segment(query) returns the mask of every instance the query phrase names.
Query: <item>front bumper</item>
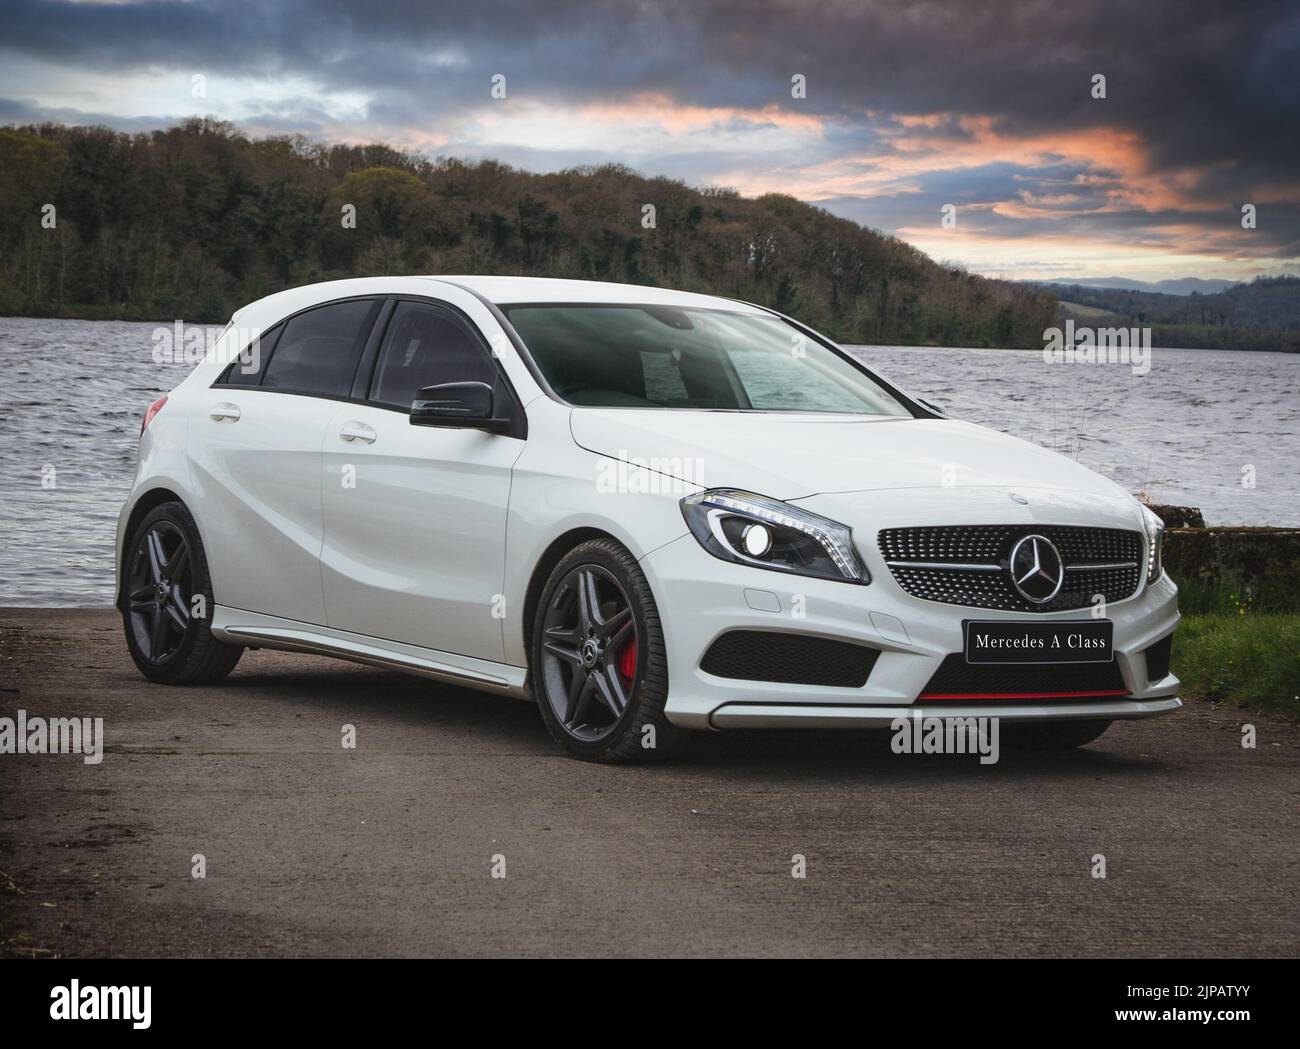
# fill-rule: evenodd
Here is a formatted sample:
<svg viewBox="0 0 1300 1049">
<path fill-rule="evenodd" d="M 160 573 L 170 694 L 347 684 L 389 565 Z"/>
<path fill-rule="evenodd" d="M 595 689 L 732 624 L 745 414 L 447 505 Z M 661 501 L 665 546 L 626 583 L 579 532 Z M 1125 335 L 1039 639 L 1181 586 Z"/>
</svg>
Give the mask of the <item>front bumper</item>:
<svg viewBox="0 0 1300 1049">
<path fill-rule="evenodd" d="M 677 726 L 701 729 L 735 727 L 887 727 L 896 717 L 920 714 L 942 717 L 994 716 L 1010 720 L 1039 721 L 1090 718 L 1119 719 L 1155 716 L 1178 709 L 1178 680 L 1171 675 L 1149 682 L 1144 650 L 1173 631 L 1178 623 L 1176 589 L 1166 576 L 1133 598 L 1109 604 L 1106 615 L 1114 624 L 1114 655 L 1129 697 L 1013 704 L 996 700 L 934 703 L 916 701 L 947 655 L 963 651 L 962 619 L 1023 620 L 1024 614 L 920 600 L 902 591 L 881 561 L 867 555 L 873 581 L 867 586 L 794 576 L 725 562 L 707 554 L 689 534 L 648 554 L 641 563 L 657 600 L 668 653 L 669 695 L 664 713 Z M 717 677 L 700 669 L 701 657 L 722 633 L 735 629 L 795 633 L 866 645 L 881 651 L 865 685 L 855 689 Z M 1035 614 L 1035 621 L 1081 619 L 1088 611 Z"/>
</svg>

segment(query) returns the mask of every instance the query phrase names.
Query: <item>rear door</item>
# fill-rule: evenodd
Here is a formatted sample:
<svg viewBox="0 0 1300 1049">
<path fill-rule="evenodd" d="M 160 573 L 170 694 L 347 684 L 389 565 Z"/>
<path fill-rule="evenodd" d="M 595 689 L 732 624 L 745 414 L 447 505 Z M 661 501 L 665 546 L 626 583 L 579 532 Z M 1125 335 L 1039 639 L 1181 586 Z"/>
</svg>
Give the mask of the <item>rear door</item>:
<svg viewBox="0 0 1300 1049">
<path fill-rule="evenodd" d="M 502 610 L 506 519 L 512 466 L 524 447 L 522 437 L 475 430 L 410 425 L 410 405 L 418 388 L 448 382 L 479 380 L 495 386 L 499 415 L 508 410 L 523 415 L 476 325 L 448 302 L 421 299 L 395 301 L 375 362 L 367 403 L 338 406 L 325 434 L 323 487 L 324 535 L 321 569 L 329 627 L 496 662 L 503 660 Z"/>
<path fill-rule="evenodd" d="M 319 565 L 322 536 L 321 487 L 322 442 L 340 401 L 351 396 L 353 383 L 372 324 L 383 303 L 370 297 L 320 305 L 293 316 L 263 336 L 254 369 L 237 360 L 208 391 L 189 432 L 190 462 L 202 509 L 203 539 L 213 579 L 215 598 L 219 604 L 318 625 L 326 623 Z"/>
</svg>

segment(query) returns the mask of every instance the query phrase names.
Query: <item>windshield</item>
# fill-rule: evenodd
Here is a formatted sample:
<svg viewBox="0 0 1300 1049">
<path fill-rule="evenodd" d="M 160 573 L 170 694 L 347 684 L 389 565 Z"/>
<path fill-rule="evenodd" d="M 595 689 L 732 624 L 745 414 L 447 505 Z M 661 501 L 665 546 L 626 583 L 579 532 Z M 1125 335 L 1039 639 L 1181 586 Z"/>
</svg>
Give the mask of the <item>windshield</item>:
<svg viewBox="0 0 1300 1049">
<path fill-rule="evenodd" d="M 599 305 L 545 304 L 502 307 L 550 386 L 565 401 L 580 406 L 812 412 L 907 416 L 911 413 L 894 397 L 839 355 L 777 317 L 707 309 L 644 305 Z"/>
</svg>

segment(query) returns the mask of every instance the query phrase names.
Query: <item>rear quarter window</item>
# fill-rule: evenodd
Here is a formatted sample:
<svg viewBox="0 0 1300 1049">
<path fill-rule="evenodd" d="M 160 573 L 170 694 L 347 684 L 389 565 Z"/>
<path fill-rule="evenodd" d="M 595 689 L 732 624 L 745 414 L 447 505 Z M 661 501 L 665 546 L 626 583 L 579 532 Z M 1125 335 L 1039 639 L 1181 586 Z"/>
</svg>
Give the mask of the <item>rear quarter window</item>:
<svg viewBox="0 0 1300 1049">
<path fill-rule="evenodd" d="M 248 345 L 242 348 L 236 358 L 223 372 L 217 381 L 217 385 L 243 386 L 255 386 L 260 384 L 268 361 L 284 326 L 279 325 L 264 333 Z"/>
</svg>

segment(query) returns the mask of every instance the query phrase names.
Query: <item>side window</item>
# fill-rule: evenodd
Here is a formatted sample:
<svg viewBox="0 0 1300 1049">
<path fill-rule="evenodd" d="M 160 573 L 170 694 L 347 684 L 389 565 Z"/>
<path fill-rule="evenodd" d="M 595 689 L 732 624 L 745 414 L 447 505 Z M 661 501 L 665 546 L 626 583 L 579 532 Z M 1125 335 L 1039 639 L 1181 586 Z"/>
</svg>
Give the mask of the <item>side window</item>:
<svg viewBox="0 0 1300 1049">
<path fill-rule="evenodd" d="M 296 392 L 341 396 L 350 395 L 354 375 L 372 322 L 381 305 L 380 301 L 356 300 L 322 306 L 297 315 L 287 322 L 265 368 L 262 386 Z"/>
<path fill-rule="evenodd" d="M 218 380 L 217 385 L 255 386 L 260 384 L 266 366 L 284 326 L 278 325 L 241 350 L 238 356 L 226 369 Z"/>
<path fill-rule="evenodd" d="M 408 410 L 416 393 L 421 388 L 448 382 L 477 381 L 495 384 L 496 369 L 478 337 L 461 318 L 436 306 L 401 301 L 396 307 L 388 325 L 372 388 L 371 400 L 381 404 Z"/>
</svg>

